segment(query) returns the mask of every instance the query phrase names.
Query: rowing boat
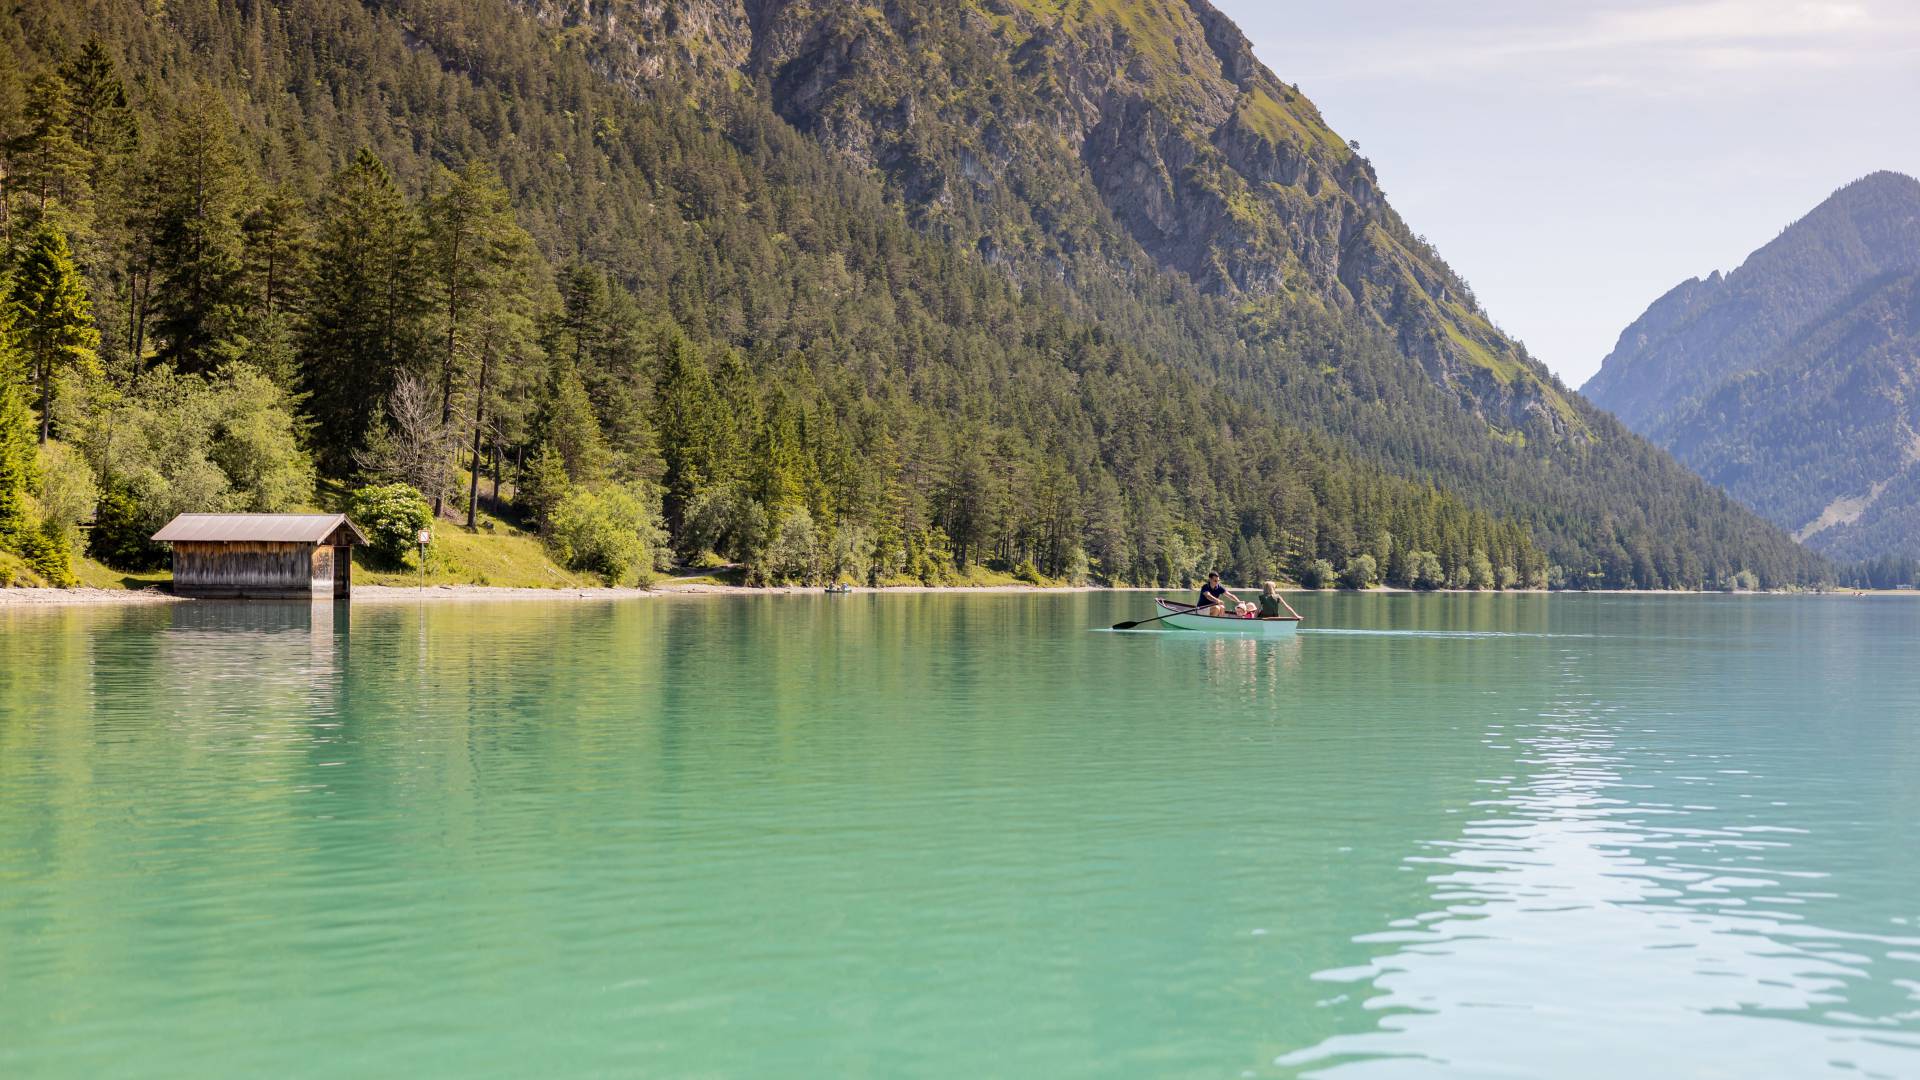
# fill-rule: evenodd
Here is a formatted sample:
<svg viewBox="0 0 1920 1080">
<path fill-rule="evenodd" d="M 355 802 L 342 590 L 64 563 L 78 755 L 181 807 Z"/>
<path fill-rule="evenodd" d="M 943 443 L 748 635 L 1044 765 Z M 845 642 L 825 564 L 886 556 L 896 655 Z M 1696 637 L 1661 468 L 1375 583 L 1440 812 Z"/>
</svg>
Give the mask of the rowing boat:
<svg viewBox="0 0 1920 1080">
<path fill-rule="evenodd" d="M 1246 619 L 1228 616 L 1206 615 L 1190 605 L 1178 604 L 1156 597 L 1155 604 L 1161 614 L 1160 625 L 1180 630 L 1272 637 L 1291 636 L 1297 632 L 1301 619 L 1296 615 L 1270 619 Z"/>
</svg>

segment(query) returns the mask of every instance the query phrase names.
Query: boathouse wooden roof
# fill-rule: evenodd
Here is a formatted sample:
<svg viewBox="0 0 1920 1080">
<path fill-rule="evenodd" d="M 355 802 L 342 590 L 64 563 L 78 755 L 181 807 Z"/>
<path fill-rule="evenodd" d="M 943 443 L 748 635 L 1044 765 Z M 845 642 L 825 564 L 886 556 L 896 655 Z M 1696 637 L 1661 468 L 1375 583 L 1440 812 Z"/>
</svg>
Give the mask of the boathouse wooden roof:
<svg viewBox="0 0 1920 1080">
<path fill-rule="evenodd" d="M 225 543 L 301 543 L 339 546 L 366 545 L 368 539 L 343 514 L 183 514 L 176 517 L 151 538 L 160 542 Z"/>
</svg>

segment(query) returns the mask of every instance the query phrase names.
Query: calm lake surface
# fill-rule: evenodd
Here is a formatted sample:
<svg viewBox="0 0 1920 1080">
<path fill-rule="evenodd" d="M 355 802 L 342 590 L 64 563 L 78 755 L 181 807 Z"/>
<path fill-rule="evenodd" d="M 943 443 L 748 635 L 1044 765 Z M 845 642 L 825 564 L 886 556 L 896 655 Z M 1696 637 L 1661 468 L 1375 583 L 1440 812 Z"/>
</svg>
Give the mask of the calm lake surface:
<svg viewBox="0 0 1920 1080">
<path fill-rule="evenodd" d="M 0 1075 L 21 1076 L 1635 1076 L 1920 1077 L 1920 602 L 1891 599 L 1574 596 L 1320 596 L 1297 602 L 1315 631 L 1278 643 L 1096 629 L 1149 611 L 1138 594 L 725 598 L 324 607 L 253 605 L 0 612 Z"/>
</svg>

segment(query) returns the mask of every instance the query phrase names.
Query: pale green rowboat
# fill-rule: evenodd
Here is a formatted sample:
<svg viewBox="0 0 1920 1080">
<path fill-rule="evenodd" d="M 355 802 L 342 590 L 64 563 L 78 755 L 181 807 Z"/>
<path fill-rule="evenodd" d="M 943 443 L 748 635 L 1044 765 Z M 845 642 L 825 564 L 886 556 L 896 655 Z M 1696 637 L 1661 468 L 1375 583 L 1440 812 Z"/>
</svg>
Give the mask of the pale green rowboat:
<svg viewBox="0 0 1920 1080">
<path fill-rule="evenodd" d="M 1301 621 L 1297 614 L 1273 619 L 1246 619 L 1228 616 L 1214 616 L 1202 614 L 1190 605 L 1179 604 L 1157 597 L 1155 603 L 1159 614 L 1166 616 L 1158 621 L 1158 625 L 1177 630 L 1243 635 L 1269 638 L 1291 636 L 1296 633 Z"/>
</svg>

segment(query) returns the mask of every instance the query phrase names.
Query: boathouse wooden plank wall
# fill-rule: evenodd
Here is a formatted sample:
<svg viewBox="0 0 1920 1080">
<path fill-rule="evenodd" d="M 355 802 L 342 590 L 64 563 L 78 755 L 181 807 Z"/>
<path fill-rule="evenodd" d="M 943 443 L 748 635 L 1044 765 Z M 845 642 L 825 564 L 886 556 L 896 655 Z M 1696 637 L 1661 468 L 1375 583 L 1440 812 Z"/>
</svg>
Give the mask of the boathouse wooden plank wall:
<svg viewBox="0 0 1920 1080">
<path fill-rule="evenodd" d="M 155 536 L 173 545 L 173 590 L 177 595 L 208 598 L 347 599 L 351 589 L 351 547 L 366 540 L 344 517 L 313 515 L 182 515 Z"/>
<path fill-rule="evenodd" d="M 174 589 L 182 595 L 278 598 L 302 598 L 332 594 L 332 548 L 308 543 L 282 542 L 182 542 L 174 543 Z M 327 563 L 327 576 L 322 588 L 316 564 L 324 557 Z"/>
</svg>

